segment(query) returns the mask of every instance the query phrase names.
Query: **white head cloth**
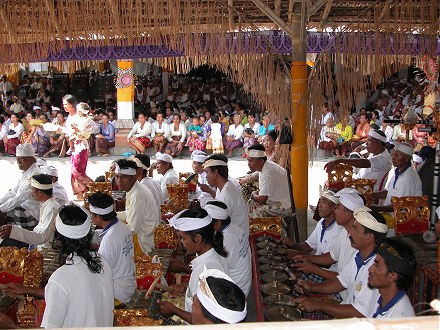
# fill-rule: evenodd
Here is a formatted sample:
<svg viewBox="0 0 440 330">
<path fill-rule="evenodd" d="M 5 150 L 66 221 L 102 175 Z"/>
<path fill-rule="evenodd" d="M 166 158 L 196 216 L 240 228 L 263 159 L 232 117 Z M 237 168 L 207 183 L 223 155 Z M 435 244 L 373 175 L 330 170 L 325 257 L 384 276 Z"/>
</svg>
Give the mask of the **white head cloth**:
<svg viewBox="0 0 440 330">
<path fill-rule="evenodd" d="M 82 210 L 87 214 L 87 218 L 83 224 L 79 225 L 67 225 L 63 223 L 59 215 L 59 213 L 56 217 L 55 226 L 57 231 L 62 235 L 68 238 L 77 239 L 83 238 L 84 237 L 89 233 L 91 225 L 90 214 L 83 209 Z"/>
<path fill-rule="evenodd" d="M 339 199 L 333 191 L 327 190 L 323 190 L 320 196 L 320 197 L 325 198 L 330 201 L 336 204 L 340 203 L 339 202 Z"/>
<path fill-rule="evenodd" d="M 172 163 L 172 156 L 170 156 L 170 155 L 157 152 L 156 154 L 156 158 L 158 161 L 162 161 L 170 163 Z"/>
<path fill-rule="evenodd" d="M 359 208 L 363 206 L 364 206 L 364 202 L 362 198 L 359 195 L 359 194 L 356 189 L 352 188 L 344 188 L 334 195 L 339 197 L 339 203 L 341 204 L 351 211 L 354 211 Z"/>
<path fill-rule="evenodd" d="M 40 170 L 41 168 L 42 173 L 51 176 L 58 177 L 58 169 L 53 166 L 41 166 Z"/>
<path fill-rule="evenodd" d="M 121 169 L 117 163 L 115 163 L 115 174 L 132 175 L 136 175 L 136 169 L 130 168 L 132 167 Z"/>
<path fill-rule="evenodd" d="M 40 110 L 43 109 L 39 106 L 33 106 L 33 110 Z"/>
<path fill-rule="evenodd" d="M 48 190 L 53 188 L 53 183 L 47 184 L 42 184 L 38 182 L 38 181 L 33 178 L 31 178 L 30 181 L 31 186 L 37 189 L 44 190 Z"/>
<path fill-rule="evenodd" d="M 413 154 L 412 158 L 413 162 L 418 163 L 422 163 L 423 161 L 422 157 L 418 156 L 420 155 L 414 154 Z"/>
<path fill-rule="evenodd" d="M 205 161 L 203 165 L 204 170 L 205 169 L 209 167 L 218 166 L 228 166 L 227 163 L 221 160 L 210 159 L 206 161 Z"/>
<path fill-rule="evenodd" d="M 385 95 L 389 95 L 389 94 L 388 90 L 384 89 L 383 89 L 381 93 Z"/>
<path fill-rule="evenodd" d="M 395 146 L 394 150 L 397 150 L 401 152 L 410 156 L 414 155 L 413 154 L 413 148 L 410 144 L 406 143 L 395 143 Z"/>
<path fill-rule="evenodd" d="M 249 148 L 246 148 L 245 151 L 247 156 L 255 158 L 261 158 L 266 157 L 266 155 L 265 151 L 253 149 L 249 150 Z"/>
<path fill-rule="evenodd" d="M 135 157 L 132 157 L 131 160 L 135 162 L 138 168 L 141 168 L 145 170 L 149 170 L 149 168 L 142 163 L 141 160 Z"/>
<path fill-rule="evenodd" d="M 363 206 L 354 211 L 353 214 L 356 221 L 366 227 L 374 231 L 381 233 L 387 233 L 388 231 L 388 226 L 385 224 L 378 222 L 375 217 L 370 214 L 371 209 L 367 208 L 368 207 Z"/>
<path fill-rule="evenodd" d="M 216 269 L 205 269 L 199 276 L 199 281 L 197 289 L 197 296 L 200 302 L 207 311 L 214 316 L 219 319 L 227 323 L 237 323 L 241 321 L 246 317 L 247 313 L 247 304 L 246 302 L 243 311 L 233 311 L 222 306 L 218 303 L 209 286 L 206 280 L 209 277 L 224 279 L 235 284 L 233 280 L 227 275 L 221 271 Z"/>
<path fill-rule="evenodd" d="M 62 110 L 58 107 L 53 106 L 51 107 L 52 111 L 60 111 Z"/>
<path fill-rule="evenodd" d="M 375 139 L 380 140 L 382 142 L 386 143 L 386 136 L 383 136 L 376 132 L 377 131 L 371 130 L 370 130 L 368 135 Z"/>
<path fill-rule="evenodd" d="M 91 212 L 98 215 L 106 215 L 114 211 L 114 206 L 113 204 L 105 208 L 100 208 L 89 203 L 89 207 L 90 211 Z"/>
<path fill-rule="evenodd" d="M 206 217 L 202 218 L 179 218 L 182 213 L 187 210 L 183 210 L 177 214 L 169 220 L 169 225 L 177 230 L 184 231 L 190 231 L 199 229 L 211 224 L 212 220 L 212 217 L 208 214 Z"/>
<path fill-rule="evenodd" d="M 16 156 L 19 157 L 35 157 L 35 154 L 31 144 L 30 143 L 26 143 L 24 144 L 19 144 L 16 149 Z"/>
<path fill-rule="evenodd" d="M 196 162 L 203 163 L 204 163 L 207 157 L 208 157 L 206 153 L 202 151 L 198 150 L 194 150 L 191 155 L 191 159 Z"/>
<path fill-rule="evenodd" d="M 203 208 L 205 209 L 212 218 L 212 219 L 225 220 L 228 218 L 228 210 L 217 206 L 212 204 L 206 204 Z"/>
<path fill-rule="evenodd" d="M 41 166 L 46 166 L 47 164 L 46 160 L 45 160 L 41 158 L 37 158 L 36 160 L 36 164 L 41 168 Z"/>
</svg>

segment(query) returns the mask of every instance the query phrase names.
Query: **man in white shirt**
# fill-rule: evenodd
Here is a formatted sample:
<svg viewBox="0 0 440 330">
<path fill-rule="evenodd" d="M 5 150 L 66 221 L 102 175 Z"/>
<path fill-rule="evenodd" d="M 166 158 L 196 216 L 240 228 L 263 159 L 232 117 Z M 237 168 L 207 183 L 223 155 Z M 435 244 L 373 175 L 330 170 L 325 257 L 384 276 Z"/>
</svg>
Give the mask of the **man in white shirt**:
<svg viewBox="0 0 440 330">
<path fill-rule="evenodd" d="M 109 264 L 112 271 L 114 292 L 115 299 L 124 304 L 128 303 L 135 291 L 136 287 L 134 256 L 134 245 L 132 235 L 127 225 L 119 221 L 113 205 L 113 198 L 105 193 L 97 192 L 88 197 L 88 201 L 90 206 L 91 218 L 93 222 L 98 228 L 104 229 L 99 235 L 101 241 L 98 253 L 104 257 Z"/>
<path fill-rule="evenodd" d="M 338 238 L 339 234 L 343 227 L 337 224 L 335 216 L 335 210 L 336 206 L 339 202 L 339 198 L 331 191 L 325 189 L 322 193 L 317 206 L 319 215 L 321 219 L 317 224 L 314 230 L 305 242 L 299 243 L 295 243 L 287 238 L 283 238 L 283 243 L 293 249 L 288 251 L 289 258 L 299 254 L 308 254 L 315 250 L 314 255 L 321 255 L 330 251 L 330 250 L 334 245 Z M 336 265 L 332 265 L 329 269 L 333 271 L 336 269 Z"/>
<path fill-rule="evenodd" d="M 19 98 L 17 96 L 13 96 L 12 99 L 14 103 L 11 105 L 10 109 L 13 113 L 18 114 L 23 113 L 25 109 L 24 108 L 21 104 Z"/>
<path fill-rule="evenodd" d="M 386 235 L 388 228 L 382 215 L 372 211 L 365 207 L 361 207 L 354 212 L 355 221 L 352 229 L 350 233 L 350 240 L 353 247 L 359 251 L 357 253 L 349 265 L 343 269 L 341 273 L 335 278 L 321 283 L 316 283 L 299 280 L 297 285 L 305 289 L 306 291 L 327 294 L 333 294 L 341 291 L 347 288 L 347 296 L 340 305 L 311 298 L 299 298 L 295 300 L 301 310 L 308 312 L 321 311 L 337 318 L 364 317 L 368 317 L 379 296 L 379 292 L 375 289 L 371 289 L 368 285 L 368 270 L 375 260 L 376 254 L 376 243 Z"/>
<path fill-rule="evenodd" d="M 202 151 L 198 150 L 194 150 L 191 154 L 192 166 L 193 171 L 198 174 L 198 184 L 196 190 L 199 200 L 203 201 L 206 200 L 212 199 L 212 192 L 215 196 L 215 188 L 208 185 L 206 177 L 206 173 L 203 167 L 203 164 L 208 157 L 206 153 Z M 202 190 L 202 186 L 203 188 L 205 190 Z M 209 193 L 208 191 L 209 188 Z"/>
<path fill-rule="evenodd" d="M 324 168 L 329 172 L 331 172 L 337 164 L 347 164 L 360 169 L 355 178 L 366 179 L 377 179 L 374 187 L 374 191 L 379 191 L 379 189 L 385 183 L 381 182 L 390 170 L 392 165 L 391 155 L 385 147 L 387 140 L 385 133 L 379 130 L 370 130 L 369 133 L 367 143 L 367 151 L 370 153 L 367 159 L 363 158 L 341 158 L 327 163 Z"/>
<path fill-rule="evenodd" d="M 116 182 L 119 188 L 127 193 L 125 209 L 126 221 L 131 231 L 137 236 L 140 247 L 145 254 L 148 254 L 154 246 L 154 228 L 160 224 L 160 214 L 159 205 L 156 204 L 152 193 L 146 186 L 137 182 L 136 177 L 137 164 L 132 160 L 121 159 L 115 162 L 115 174 Z"/>
<path fill-rule="evenodd" d="M 40 203 L 40 219 L 37 226 L 31 231 L 16 225 L 3 225 L 0 229 L 0 237 L 3 239 L 8 238 L 32 245 L 50 245 L 52 242 L 55 229 L 55 218 L 58 212 L 60 205 L 53 196 L 53 184 L 51 179 L 48 175 L 42 174 L 35 174 L 30 180 L 31 189 L 33 198 Z"/>
<path fill-rule="evenodd" d="M 350 264 L 357 252 L 356 248 L 353 248 L 349 239 L 349 234 L 353 228 L 354 218 L 353 211 L 365 205 L 364 199 L 359 195 L 355 189 L 346 188 L 339 191 L 336 195 L 339 199 L 334 211 L 336 222 L 339 226 L 343 227 L 329 252 L 319 255 L 298 255 L 293 258 L 296 263 L 297 269 L 301 271 L 315 274 L 327 280 L 335 278 Z M 339 292 L 340 298 L 344 299 L 348 296 L 346 290 Z M 336 268 L 331 270 L 327 268 L 321 268 L 321 266 L 330 267 L 336 263 Z"/>
<path fill-rule="evenodd" d="M 252 192 L 250 206 L 251 217 L 266 217 L 283 216 L 291 214 L 291 206 L 290 193 L 288 183 L 287 173 L 285 169 L 273 162 L 267 160 L 264 146 L 260 144 L 255 144 L 246 149 L 246 152 L 249 168 L 252 172 L 259 171 L 259 191 Z"/>
<path fill-rule="evenodd" d="M 157 168 L 157 172 L 162 175 L 159 181 L 164 199 L 166 201 L 168 201 L 168 194 L 167 185 L 174 184 L 178 184 L 179 182 L 178 176 L 173 167 L 172 161 L 172 157 L 167 154 L 157 153 L 156 156 L 157 162 L 152 164 L 149 170 L 149 176 L 152 177 L 153 175 L 153 170 Z"/>
<path fill-rule="evenodd" d="M 51 178 L 53 185 L 53 196 L 57 202 L 61 205 L 66 205 L 69 200 L 66 189 L 58 182 L 58 170 L 53 166 L 40 166 L 42 173 L 47 175 Z"/>
<path fill-rule="evenodd" d="M 7 81 L 7 77 L 6 75 L 2 75 L 0 83 L 0 95 L 3 99 L 5 97 L 7 92 L 11 92 L 13 88 L 11 82 Z"/>
<path fill-rule="evenodd" d="M 373 198 L 384 199 L 383 206 L 374 205 L 370 207 L 375 211 L 380 212 L 393 212 L 393 206 L 391 201 L 391 197 L 417 196 L 422 196 L 422 182 L 417 172 L 414 168 L 411 163 L 413 152 L 413 147 L 407 143 L 396 143 L 392 153 L 392 161 L 394 168 L 389 171 L 388 180 L 383 191 L 373 193 Z"/>
<path fill-rule="evenodd" d="M 380 296 L 369 317 L 374 318 L 391 318 L 414 317 L 415 315 L 411 302 L 406 292 L 411 287 L 416 271 L 416 259 L 414 251 L 409 245 L 399 238 L 394 240 L 388 239 L 384 239 L 378 244 L 376 259 L 369 269 L 368 285 L 379 290 Z"/>
<path fill-rule="evenodd" d="M 191 275 L 188 283 L 184 283 L 169 287 L 176 293 L 185 294 L 185 310 L 181 309 L 169 302 L 159 301 L 161 314 L 166 317 L 176 315 L 183 319 L 188 323 L 192 323 L 191 316 L 193 299 L 196 294 L 199 280 L 199 276 L 205 269 L 219 269 L 228 275 L 228 263 L 226 259 L 226 252 L 223 246 L 223 239 L 215 230 L 212 221 L 212 217 L 203 209 L 192 209 L 182 211 L 170 220 L 170 226 L 177 230 L 182 246 L 188 255 L 197 255 L 191 262 Z"/>
<path fill-rule="evenodd" d="M 209 185 L 217 187 L 215 199 L 220 201 L 226 204 L 228 208 L 228 213 L 231 219 L 232 223 L 234 223 L 238 226 L 245 232 L 246 236 L 249 236 L 249 217 L 248 208 L 241 192 L 228 178 L 228 169 L 226 156 L 218 154 L 215 154 L 208 157 L 205 161 L 203 165 L 206 172 L 206 178 Z"/>
<path fill-rule="evenodd" d="M 30 178 L 36 174 L 41 174 L 41 169 L 37 166 L 34 151 L 31 144 L 21 144 L 17 146 L 16 157 L 16 161 L 19 168 L 23 172 L 19 180 L 18 184 L 8 191 L 0 200 L 0 219 L 2 219 L 4 223 L 20 226 L 31 231 L 38 223 L 39 219 L 39 209 L 40 203 L 33 198 L 31 194 Z M 10 245 L 25 246 L 20 242 L 9 239 L 2 240 L 0 246 Z"/>
<path fill-rule="evenodd" d="M 160 184 L 158 181 L 148 176 L 148 171 L 150 167 L 150 157 L 144 154 L 137 154 L 130 159 L 135 162 L 137 166 L 137 170 L 136 177 L 138 181 L 148 187 L 153 195 L 154 198 L 157 205 L 161 206 L 164 202 L 164 199 Z"/>
<path fill-rule="evenodd" d="M 240 227 L 235 224 L 231 223 L 231 219 L 228 215 L 227 206 L 222 202 L 214 200 L 208 202 L 203 208 L 211 215 L 216 232 L 222 232 L 223 236 L 223 245 L 228 253 L 227 257 L 229 270 L 229 275 L 240 288 L 247 297 L 251 288 L 252 279 L 251 256 L 251 252 L 248 238 Z"/>
</svg>

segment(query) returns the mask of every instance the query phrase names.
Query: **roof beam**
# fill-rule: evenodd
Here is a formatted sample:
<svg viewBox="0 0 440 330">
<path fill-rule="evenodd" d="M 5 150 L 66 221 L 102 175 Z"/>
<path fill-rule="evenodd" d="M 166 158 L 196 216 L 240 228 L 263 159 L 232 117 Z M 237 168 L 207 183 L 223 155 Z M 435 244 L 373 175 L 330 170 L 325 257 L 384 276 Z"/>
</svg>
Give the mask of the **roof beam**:
<svg viewBox="0 0 440 330">
<path fill-rule="evenodd" d="M 309 18 L 318 12 L 321 8 L 323 6 L 327 3 L 327 0 L 318 0 L 317 2 L 312 5 L 308 11 L 308 16 Z"/>
<path fill-rule="evenodd" d="M 281 9 L 281 0 L 275 0 L 274 5 L 274 11 L 275 15 L 278 15 L 276 16 L 280 17 Z"/>
<path fill-rule="evenodd" d="M 228 10 L 229 28 L 230 32 L 233 32 L 234 30 L 234 20 L 233 9 L 234 1 L 232 0 L 228 0 Z"/>
<path fill-rule="evenodd" d="M 384 5 L 384 6 L 381 11 L 379 18 L 379 21 L 382 21 L 383 18 L 386 12 L 386 11 L 390 9 L 390 0 L 387 0 Z"/>
<path fill-rule="evenodd" d="M 322 27 L 322 26 L 326 20 L 331 9 L 333 2 L 333 0 L 327 0 L 326 6 L 325 6 L 322 18 L 321 19 L 320 27 Z"/>
<path fill-rule="evenodd" d="M 288 21 L 290 25 L 292 22 L 293 17 L 294 13 L 294 0 L 289 0 L 288 9 Z"/>
<path fill-rule="evenodd" d="M 285 32 L 291 37 L 293 38 L 293 31 L 290 25 L 289 25 L 272 11 L 267 5 L 260 0 L 251 0 L 256 6 L 274 22 L 279 28 Z"/>
</svg>

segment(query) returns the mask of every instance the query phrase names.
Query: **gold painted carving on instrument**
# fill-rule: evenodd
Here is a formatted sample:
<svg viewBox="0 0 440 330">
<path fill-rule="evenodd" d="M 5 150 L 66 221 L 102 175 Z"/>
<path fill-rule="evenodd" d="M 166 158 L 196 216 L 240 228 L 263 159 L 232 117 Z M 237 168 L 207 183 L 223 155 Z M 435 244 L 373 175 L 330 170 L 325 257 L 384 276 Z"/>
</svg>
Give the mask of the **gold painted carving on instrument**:
<svg viewBox="0 0 440 330">
<path fill-rule="evenodd" d="M 408 196 L 404 197 L 392 197 L 392 203 L 393 205 L 395 218 L 397 223 L 404 223 L 409 221 L 413 219 L 420 222 L 429 222 L 430 216 L 429 202 L 427 196 L 416 197 L 412 196 Z"/>
<path fill-rule="evenodd" d="M 153 263 L 151 257 L 146 255 L 142 255 L 144 256 L 135 256 L 134 261 L 135 259 L 136 274 L 136 278 L 138 279 L 142 279 L 148 276 L 150 276 L 154 278 L 160 277 L 162 274 L 162 265 L 159 263 Z"/>
<path fill-rule="evenodd" d="M 276 235 L 281 235 L 282 225 L 282 218 L 278 217 L 262 217 L 260 218 L 250 218 L 249 220 L 249 224 L 250 234 L 254 234 L 260 232 L 270 232 Z"/>
<path fill-rule="evenodd" d="M 333 169 L 333 170 L 328 173 L 328 186 L 331 187 L 331 186 L 339 183 L 343 183 L 345 187 L 349 185 L 352 181 L 353 169 L 351 165 L 343 164 L 341 163 L 336 165 Z"/>
<path fill-rule="evenodd" d="M 351 187 L 355 188 L 361 195 L 365 198 L 367 206 L 371 205 L 374 188 L 375 183 L 376 184 L 377 180 L 375 179 L 355 179 L 351 181 Z"/>
<path fill-rule="evenodd" d="M 166 243 L 169 247 L 173 249 L 177 249 L 178 245 L 178 237 L 176 232 L 173 228 L 168 225 L 164 224 L 160 224 L 160 225 L 154 228 L 154 242 L 155 246 L 157 246 L 161 243 Z"/>
<path fill-rule="evenodd" d="M 114 312 L 116 326 L 158 326 L 163 324 L 163 320 L 159 320 L 153 319 L 148 317 L 148 310 L 145 309 L 139 310 L 115 309 Z"/>
</svg>

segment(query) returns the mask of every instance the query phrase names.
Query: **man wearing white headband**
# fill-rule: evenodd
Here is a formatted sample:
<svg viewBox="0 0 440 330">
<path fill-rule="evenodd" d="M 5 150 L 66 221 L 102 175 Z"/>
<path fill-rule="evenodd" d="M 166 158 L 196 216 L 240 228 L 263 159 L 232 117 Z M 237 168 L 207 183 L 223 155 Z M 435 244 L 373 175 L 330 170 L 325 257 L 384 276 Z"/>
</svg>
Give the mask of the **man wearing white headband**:
<svg viewBox="0 0 440 330">
<path fill-rule="evenodd" d="M 197 289 L 197 293 L 194 297 L 192 312 L 192 324 L 221 324 L 225 323 L 232 324 L 243 322 L 247 314 L 247 309 L 246 298 L 242 291 L 234 282 L 231 278 L 221 271 L 214 269 L 210 269 L 202 272 L 199 276 L 199 283 Z"/>
<path fill-rule="evenodd" d="M 296 300 L 301 310 L 309 312 L 316 311 L 321 311 L 338 318 L 363 317 L 369 316 L 377 301 L 379 294 L 376 289 L 371 289 L 368 285 L 368 273 L 369 267 L 373 264 L 376 257 L 376 243 L 380 240 L 384 238 L 388 230 L 385 220 L 381 214 L 374 212 L 365 207 L 361 207 L 354 212 L 355 221 L 350 234 L 351 245 L 358 251 L 349 265 L 343 269 L 341 273 L 335 278 L 321 283 L 316 284 L 299 280 L 298 285 L 303 286 L 307 291 L 326 294 L 333 294 L 341 291 L 347 289 L 347 296 L 340 305 L 321 301 L 310 298 L 299 298 Z"/>
<path fill-rule="evenodd" d="M 69 200 L 66 189 L 59 183 L 58 178 L 58 170 L 53 166 L 40 166 L 42 173 L 47 175 L 52 178 L 51 179 L 53 184 L 53 195 L 56 201 L 61 205 L 65 205 Z"/>
<path fill-rule="evenodd" d="M 249 243 L 249 239 L 245 234 L 242 229 L 235 224 L 231 223 L 226 204 L 216 200 L 206 202 L 204 208 L 211 216 L 213 220 L 213 224 L 216 232 L 221 232 L 223 236 L 224 247 L 228 253 L 227 257 L 229 270 L 229 275 L 245 294 L 247 296 L 250 290 L 252 279 L 251 256 L 251 252 Z"/>
<path fill-rule="evenodd" d="M 290 214 L 292 210 L 291 205 L 290 195 L 286 170 L 277 164 L 267 160 L 264 146 L 260 144 L 254 144 L 245 150 L 247 157 L 249 167 L 252 173 L 256 171 L 260 172 L 259 177 L 259 191 L 252 191 L 250 207 L 251 217 L 263 217 L 284 216 Z"/>
<path fill-rule="evenodd" d="M 0 219 L 4 223 L 20 226 L 31 231 L 38 223 L 40 214 L 39 209 L 40 203 L 33 198 L 31 194 L 30 178 L 34 175 L 41 174 L 41 169 L 37 166 L 34 151 L 31 144 L 27 143 L 18 145 L 16 151 L 16 160 L 18 167 L 22 172 L 22 174 L 17 184 L 4 195 L 0 200 Z M 1 246 L 8 244 L 8 239 L 0 244 Z"/>
<path fill-rule="evenodd" d="M 393 207 L 391 201 L 391 197 L 416 196 L 422 196 L 422 182 L 417 172 L 414 168 L 411 163 L 413 152 L 413 147 L 407 143 L 396 143 L 392 153 L 392 161 L 394 168 L 389 171 L 387 183 L 385 185 L 384 190 L 374 193 L 372 198 L 380 199 L 384 199 L 383 205 L 379 206 L 375 205 L 371 207 L 374 211 L 393 212 Z"/>
<path fill-rule="evenodd" d="M 391 168 L 392 164 L 391 156 L 385 147 L 386 141 L 386 136 L 381 130 L 370 130 L 367 142 L 367 150 L 369 153 L 368 159 L 362 158 L 357 159 L 355 158 L 341 158 L 327 163 L 324 168 L 330 173 L 338 164 L 346 164 L 360 169 L 358 173 L 354 178 L 367 179 L 377 179 L 374 187 L 374 191 L 378 191 L 381 186 L 383 179 L 387 174 Z"/>
<path fill-rule="evenodd" d="M 98 252 L 102 255 L 109 264 L 112 270 L 114 294 L 115 298 L 121 303 L 125 304 L 129 302 L 135 291 L 136 287 L 134 256 L 134 245 L 132 235 L 127 225 L 124 224 L 118 220 L 113 204 L 113 198 L 105 193 L 97 192 L 88 197 L 88 199 L 92 222 L 99 228 L 104 229 L 99 235 L 101 241 Z"/>
<path fill-rule="evenodd" d="M 161 205 L 164 203 L 164 199 L 161 187 L 159 182 L 151 177 L 148 176 L 148 171 L 150 167 L 150 156 L 143 154 L 135 154 L 131 159 L 136 163 L 137 167 L 136 177 L 138 181 L 148 187 L 153 195 L 154 199 L 155 199 L 156 205 Z"/>
<path fill-rule="evenodd" d="M 169 302 L 159 301 L 161 314 L 166 317 L 176 315 L 189 323 L 192 322 L 191 317 L 193 298 L 196 294 L 199 280 L 199 275 L 206 269 L 216 269 L 228 273 L 228 263 L 226 259 L 227 253 L 223 246 L 223 235 L 215 231 L 211 216 L 203 209 L 192 209 L 182 211 L 170 220 L 170 226 L 176 229 L 182 245 L 188 255 L 197 255 L 190 265 L 192 270 L 189 283 L 170 287 L 176 293 L 185 293 L 185 311 L 179 308 Z"/>
<path fill-rule="evenodd" d="M 154 228 L 160 224 L 160 206 L 156 204 L 152 193 L 146 186 L 137 182 L 136 177 L 137 166 L 134 161 L 123 159 L 116 161 L 115 178 L 119 189 L 126 192 L 126 205 L 125 209 L 126 221 L 129 227 L 137 236 L 142 251 L 146 254 L 150 252 L 154 245 Z"/>
<path fill-rule="evenodd" d="M 107 327 L 111 327 L 113 323 L 113 314 L 114 302 L 112 273 L 107 261 L 96 252 L 91 249 L 91 237 L 90 231 L 91 225 L 90 216 L 79 206 L 72 204 L 61 207 L 60 212 L 56 217 L 55 224 L 56 229 L 55 238 L 61 245 L 59 257 L 67 261 L 51 275 L 45 288 L 44 296 L 46 305 L 41 326 L 45 328 Z"/>
<path fill-rule="evenodd" d="M 315 255 L 321 255 L 330 251 L 337 240 L 342 227 L 336 223 L 335 212 L 336 205 L 339 203 L 339 198 L 331 190 L 325 190 L 322 192 L 317 206 L 319 215 L 321 218 L 312 233 L 305 242 L 299 243 L 295 243 L 287 238 L 283 238 L 283 243 L 291 247 L 294 250 L 289 250 L 288 255 L 292 257 L 299 254 L 309 254 L 315 250 Z M 321 272 L 321 267 L 309 263 L 300 263 L 296 265 L 298 270 L 317 275 Z M 332 265 L 328 270 L 335 271 L 336 269 L 336 265 Z M 318 280 L 320 279 L 313 276 L 312 276 L 313 279 Z"/>
<path fill-rule="evenodd" d="M 229 180 L 227 160 L 226 156 L 218 154 L 215 154 L 208 157 L 204 163 L 203 166 L 206 172 L 206 178 L 209 185 L 217 187 L 215 199 L 220 201 L 226 204 L 228 208 L 228 213 L 232 222 L 236 224 L 245 232 L 247 237 L 249 234 L 249 215 L 247 206 L 242 193 L 231 180 Z"/>
<path fill-rule="evenodd" d="M 167 154 L 163 154 L 158 152 L 156 155 L 157 162 L 152 164 L 149 170 L 149 176 L 153 178 L 153 172 L 156 168 L 159 175 L 160 173 L 162 176 L 159 181 L 161 187 L 164 200 L 168 201 L 168 194 L 167 185 L 178 184 L 179 182 L 178 176 L 173 167 L 172 161 L 172 157 Z"/>
<path fill-rule="evenodd" d="M 298 269 L 305 271 L 309 271 L 327 280 L 335 278 L 346 267 L 350 264 L 356 254 L 357 250 L 353 248 L 349 239 L 349 234 L 355 221 L 353 211 L 365 205 L 364 199 L 359 195 L 355 189 L 345 188 L 336 193 L 335 197 L 339 198 L 339 202 L 336 205 L 334 212 L 336 222 L 339 226 L 343 227 L 336 238 L 336 240 L 328 252 L 320 255 L 298 255 L 293 258 L 299 265 Z M 346 291 L 341 291 L 339 295 L 338 299 L 344 299 L 348 296 Z M 330 267 L 334 269 L 321 268 L 316 266 Z M 336 263 L 336 268 L 331 267 Z"/>
<path fill-rule="evenodd" d="M 205 198 L 212 199 L 212 194 L 215 195 L 215 187 L 212 187 L 207 184 L 206 173 L 203 167 L 203 164 L 208 157 L 206 153 L 200 150 L 195 150 L 191 153 L 192 167 L 193 171 L 198 174 L 198 184 L 196 190 L 197 194 L 199 195 L 199 199 L 207 199 Z M 204 187 L 203 191 L 201 187 Z"/>
<path fill-rule="evenodd" d="M 35 174 L 30 180 L 32 195 L 33 198 L 40 203 L 40 219 L 37 226 L 31 231 L 16 225 L 3 225 L 0 229 L 0 237 L 4 240 L 8 238 L 32 245 L 42 245 L 47 242 L 50 247 L 52 241 L 55 228 L 54 224 L 55 218 L 58 212 L 60 205 L 53 196 L 53 186 L 51 178 L 44 174 Z"/>
</svg>

